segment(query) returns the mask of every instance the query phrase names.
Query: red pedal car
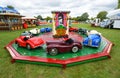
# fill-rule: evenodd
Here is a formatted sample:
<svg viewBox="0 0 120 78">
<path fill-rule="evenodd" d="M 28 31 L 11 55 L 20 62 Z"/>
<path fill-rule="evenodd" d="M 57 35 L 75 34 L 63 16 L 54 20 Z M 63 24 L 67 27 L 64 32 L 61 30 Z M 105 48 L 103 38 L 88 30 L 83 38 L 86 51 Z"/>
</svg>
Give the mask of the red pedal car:
<svg viewBox="0 0 120 78">
<path fill-rule="evenodd" d="M 26 47 L 28 49 L 33 49 L 41 46 L 45 43 L 44 42 L 41 38 L 37 37 L 27 36 L 21 36 L 15 40 L 15 43 L 19 46 Z"/>
<path fill-rule="evenodd" d="M 69 31 L 72 32 L 78 32 L 78 28 L 73 27 L 69 27 Z"/>
<path fill-rule="evenodd" d="M 73 41 L 70 37 L 70 39 L 65 40 L 61 40 L 55 41 L 57 40 L 53 41 L 48 41 L 46 42 L 47 46 L 47 52 L 51 55 L 57 55 L 59 53 L 63 53 L 61 52 L 65 53 L 63 52 L 68 52 L 72 51 L 74 53 L 78 52 L 79 49 L 82 49 L 82 45 L 81 42 L 74 40 Z"/>
</svg>

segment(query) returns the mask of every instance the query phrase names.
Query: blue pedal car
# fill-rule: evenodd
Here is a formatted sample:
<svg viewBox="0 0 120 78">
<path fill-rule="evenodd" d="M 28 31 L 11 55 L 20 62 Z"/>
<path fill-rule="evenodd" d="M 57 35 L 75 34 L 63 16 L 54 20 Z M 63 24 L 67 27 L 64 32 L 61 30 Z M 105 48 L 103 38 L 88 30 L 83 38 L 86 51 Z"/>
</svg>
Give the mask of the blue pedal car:
<svg viewBox="0 0 120 78">
<path fill-rule="evenodd" d="M 51 32 L 52 30 L 52 28 L 48 27 L 47 29 L 46 27 L 46 32 Z"/>
<path fill-rule="evenodd" d="M 52 28 L 48 27 L 49 28 L 41 28 L 40 31 L 41 33 L 50 32 L 52 31 Z"/>
<path fill-rule="evenodd" d="M 88 37 L 84 38 L 83 45 L 88 46 L 95 47 L 99 47 L 101 42 L 101 36 L 98 34 L 90 34 Z"/>
</svg>

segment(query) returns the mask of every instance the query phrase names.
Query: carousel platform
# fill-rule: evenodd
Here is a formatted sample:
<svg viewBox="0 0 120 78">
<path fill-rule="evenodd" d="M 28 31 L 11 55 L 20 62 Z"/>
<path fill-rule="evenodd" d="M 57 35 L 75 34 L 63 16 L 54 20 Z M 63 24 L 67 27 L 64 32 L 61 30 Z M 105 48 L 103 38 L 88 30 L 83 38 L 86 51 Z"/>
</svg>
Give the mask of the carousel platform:
<svg viewBox="0 0 120 78">
<path fill-rule="evenodd" d="M 43 65 L 56 66 L 60 67 L 65 68 L 69 66 L 71 66 L 84 63 L 89 62 L 100 60 L 108 58 L 110 58 L 110 52 L 112 48 L 113 44 L 108 40 L 106 38 L 102 37 L 102 41 L 101 42 L 100 47 L 96 48 L 84 46 L 83 47 L 79 52 L 75 53 L 70 52 L 60 53 L 58 55 L 52 56 L 48 54 L 47 55 L 46 49 L 46 45 L 42 46 L 44 47 L 35 48 L 37 49 L 28 50 L 27 48 L 19 47 L 16 45 L 14 40 L 12 41 L 7 45 L 5 47 L 8 51 L 10 54 L 12 58 L 11 62 L 13 63 L 16 62 L 26 63 L 39 64 Z M 37 36 L 41 38 L 46 42 L 48 40 L 61 40 L 61 38 L 54 38 L 52 37 L 52 33 L 45 33 Z M 83 38 L 84 36 L 77 33 L 71 32 L 69 35 L 69 37 L 74 38 L 81 42 L 83 41 Z"/>
</svg>

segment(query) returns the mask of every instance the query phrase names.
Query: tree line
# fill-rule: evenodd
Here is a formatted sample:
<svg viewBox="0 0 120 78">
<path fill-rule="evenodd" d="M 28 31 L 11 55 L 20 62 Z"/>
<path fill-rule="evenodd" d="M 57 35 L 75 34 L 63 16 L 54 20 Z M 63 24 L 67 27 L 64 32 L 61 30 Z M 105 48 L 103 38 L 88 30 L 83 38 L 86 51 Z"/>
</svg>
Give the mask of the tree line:
<svg viewBox="0 0 120 78">
<path fill-rule="evenodd" d="M 89 15 L 87 12 L 83 13 L 82 15 L 75 17 L 71 17 L 71 20 L 74 20 L 79 22 L 89 20 Z M 96 17 L 101 19 L 102 20 L 107 18 L 106 15 L 108 14 L 107 11 L 102 11 L 98 13 Z M 47 20 L 45 21 L 52 20 L 52 17 L 48 16 L 45 18 L 44 18 L 40 15 L 36 16 L 33 16 L 36 18 L 42 20 Z M 7 9 L 8 8 L 14 9 L 14 7 L 10 5 L 7 5 Z M 120 0 L 118 2 L 118 7 L 120 7 Z M 95 18 L 90 18 L 90 19 L 94 19 Z"/>
<path fill-rule="evenodd" d="M 90 18 L 89 19 L 89 14 L 86 12 L 81 15 L 76 17 L 71 17 L 70 20 L 74 20 L 78 22 L 83 22 L 87 20 L 90 20 L 91 19 L 91 20 L 95 18 Z M 108 14 L 107 11 L 102 11 L 98 13 L 96 17 L 101 19 L 102 20 L 107 18 L 106 15 Z M 52 17 L 48 16 L 45 18 L 44 18 L 40 15 L 34 17 L 41 20 L 47 20 L 45 21 L 52 20 Z"/>
</svg>

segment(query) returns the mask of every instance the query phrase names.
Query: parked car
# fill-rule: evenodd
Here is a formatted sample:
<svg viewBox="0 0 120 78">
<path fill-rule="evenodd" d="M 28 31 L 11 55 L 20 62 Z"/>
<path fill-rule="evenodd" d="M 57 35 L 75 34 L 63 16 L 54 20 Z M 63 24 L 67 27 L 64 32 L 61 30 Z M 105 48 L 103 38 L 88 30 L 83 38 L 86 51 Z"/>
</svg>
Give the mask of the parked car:
<svg viewBox="0 0 120 78">
<path fill-rule="evenodd" d="M 105 19 L 100 23 L 100 27 L 109 28 L 113 28 L 114 21 L 109 19 Z"/>
<path fill-rule="evenodd" d="M 45 25 L 47 25 L 47 22 L 45 21 L 41 21 L 43 20 L 39 21 L 41 20 L 37 21 L 36 22 L 36 26 Z"/>
<path fill-rule="evenodd" d="M 29 32 L 34 35 L 36 35 L 40 33 L 40 30 L 37 28 L 35 28 L 29 31 Z"/>
<path fill-rule="evenodd" d="M 79 49 L 82 49 L 82 45 L 81 42 L 80 42 L 76 40 L 74 40 L 70 38 L 69 38 L 65 40 L 60 40 L 48 41 L 46 42 L 47 46 L 47 51 L 50 55 L 54 55 L 53 56 L 58 54 L 59 53 L 69 52 L 72 51 L 74 53 L 78 52 Z"/>
<path fill-rule="evenodd" d="M 101 36 L 98 34 L 91 34 L 89 35 L 87 36 L 89 37 L 84 38 L 83 45 L 88 46 L 95 47 L 99 47 L 101 42 Z"/>
<path fill-rule="evenodd" d="M 15 42 L 18 46 L 25 47 L 28 49 L 34 49 L 34 48 L 42 46 L 44 43 L 44 42 L 41 38 L 37 37 L 27 36 L 21 36 L 15 40 Z"/>
</svg>

